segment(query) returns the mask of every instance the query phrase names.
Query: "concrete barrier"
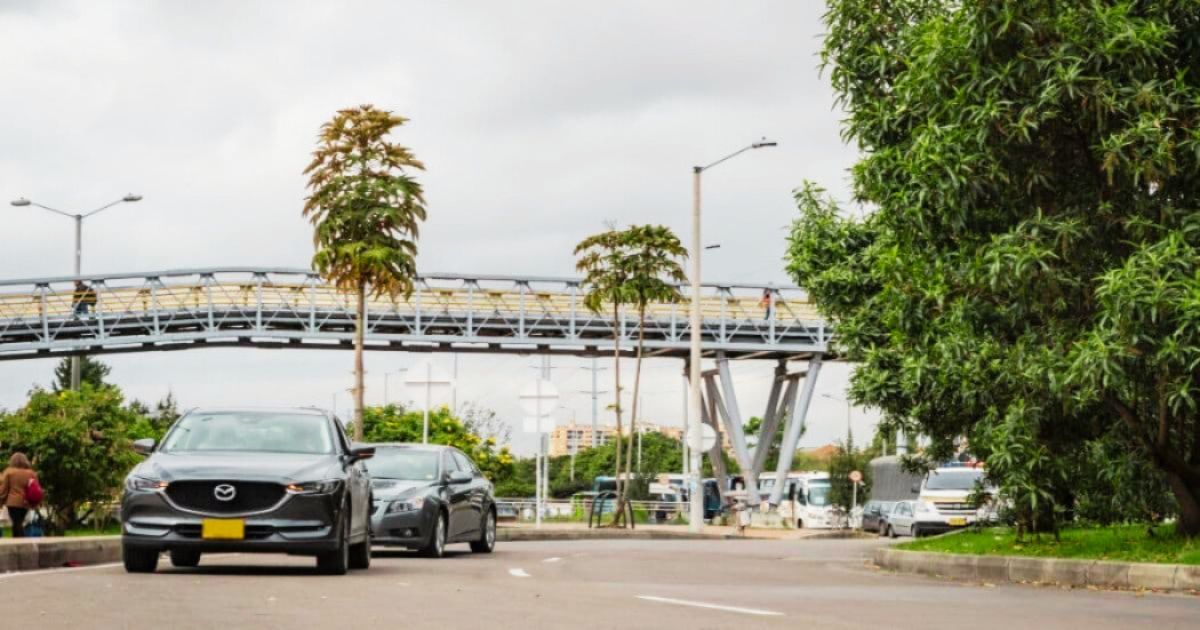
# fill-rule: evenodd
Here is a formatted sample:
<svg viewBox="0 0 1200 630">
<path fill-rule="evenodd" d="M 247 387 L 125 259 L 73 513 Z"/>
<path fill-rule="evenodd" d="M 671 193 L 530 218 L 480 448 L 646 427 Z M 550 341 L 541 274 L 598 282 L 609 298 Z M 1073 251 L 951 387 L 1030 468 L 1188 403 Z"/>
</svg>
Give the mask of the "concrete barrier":
<svg viewBox="0 0 1200 630">
<path fill-rule="evenodd" d="M 994 583 L 1001 582 L 1019 582 L 1053 584 L 1081 587 L 1089 586 L 1110 589 L 1122 589 L 1174 591 L 1200 591 L 1200 566 L 1186 565 L 1119 562 L 1010 556 L 990 556 L 908 551 L 892 548 L 880 548 L 875 551 L 874 562 L 881 568 L 898 572 L 920 574 L 966 581 Z"/>
<path fill-rule="evenodd" d="M 114 536 L 90 536 L 86 537 L 51 538 L 0 539 L 0 572 L 25 571 L 76 565 L 94 564 L 121 561 L 120 537 Z"/>
</svg>

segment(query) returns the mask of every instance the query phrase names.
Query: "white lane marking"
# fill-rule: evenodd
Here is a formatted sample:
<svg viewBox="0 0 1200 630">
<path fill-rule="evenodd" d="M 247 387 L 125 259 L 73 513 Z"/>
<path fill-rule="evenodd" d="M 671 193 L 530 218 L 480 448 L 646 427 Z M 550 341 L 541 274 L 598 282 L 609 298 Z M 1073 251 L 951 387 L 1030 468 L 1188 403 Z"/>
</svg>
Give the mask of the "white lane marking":
<svg viewBox="0 0 1200 630">
<path fill-rule="evenodd" d="M 563 558 L 559 557 L 552 557 L 544 560 L 542 561 L 545 563 L 551 563 L 558 562 Z"/>
<path fill-rule="evenodd" d="M 762 616 L 783 616 L 780 612 L 764 610 L 729 606 L 686 600 L 643 595 L 638 595 L 637 598 L 649 601 L 695 607 Z"/>
<path fill-rule="evenodd" d="M 24 576 L 29 577 L 91 570 L 123 566 L 123 562 L 115 562 L 73 567 L 49 568 L 30 571 L 19 571 L 0 573 L 0 580 Z M 205 557 L 218 557 L 235 556 L 239 554 L 235 553 L 223 553 L 221 554 L 210 554 Z"/>
<path fill-rule="evenodd" d="M 509 574 L 514 577 L 523 578 L 532 577 L 521 568 L 514 568 L 509 570 Z"/>
</svg>

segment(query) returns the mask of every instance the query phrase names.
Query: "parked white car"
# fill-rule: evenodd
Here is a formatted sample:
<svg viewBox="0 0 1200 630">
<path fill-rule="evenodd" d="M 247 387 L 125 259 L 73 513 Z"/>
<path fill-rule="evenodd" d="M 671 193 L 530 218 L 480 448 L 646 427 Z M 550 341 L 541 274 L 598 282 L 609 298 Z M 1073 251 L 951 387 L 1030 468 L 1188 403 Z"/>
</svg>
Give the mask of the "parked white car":
<svg viewBox="0 0 1200 630">
<path fill-rule="evenodd" d="M 881 529 L 881 536 L 887 536 L 893 538 L 903 535 L 917 537 L 950 531 L 960 526 L 950 524 L 952 518 L 957 522 L 957 517 L 951 517 L 940 513 L 933 503 L 922 501 L 909 500 L 898 502 L 888 515 Z"/>
</svg>

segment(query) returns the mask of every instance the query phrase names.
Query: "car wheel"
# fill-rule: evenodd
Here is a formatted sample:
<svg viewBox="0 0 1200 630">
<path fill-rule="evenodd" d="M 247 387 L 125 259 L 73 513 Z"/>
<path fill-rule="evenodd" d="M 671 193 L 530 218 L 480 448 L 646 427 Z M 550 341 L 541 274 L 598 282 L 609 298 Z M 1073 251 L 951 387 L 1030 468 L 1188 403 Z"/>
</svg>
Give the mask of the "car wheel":
<svg viewBox="0 0 1200 630">
<path fill-rule="evenodd" d="M 886 526 L 881 524 L 878 528 L 878 537 L 882 538 L 887 536 L 887 531 L 888 531 Z"/>
<path fill-rule="evenodd" d="M 159 558 L 159 552 L 154 549 L 144 549 L 127 546 L 123 546 L 122 551 L 124 567 L 128 573 L 152 573 L 156 570 Z"/>
<path fill-rule="evenodd" d="M 920 527 L 914 524 L 911 529 L 911 533 L 912 537 L 917 538 L 921 537 L 922 533 Z"/>
<path fill-rule="evenodd" d="M 443 512 L 439 511 L 435 520 L 434 526 L 430 533 L 430 539 L 428 543 L 418 551 L 421 555 L 432 558 L 439 558 L 443 556 L 447 533 L 446 530 L 446 520 Z"/>
<path fill-rule="evenodd" d="M 350 546 L 349 559 L 349 568 L 357 570 L 364 570 L 369 568 L 371 563 L 371 536 L 369 530 L 361 543 Z"/>
<path fill-rule="evenodd" d="M 796 524 L 796 528 L 801 530 L 804 526 L 803 520 L 801 519 L 797 519 Z"/>
<path fill-rule="evenodd" d="M 201 552 L 197 550 L 170 550 L 170 562 L 174 567 L 185 568 L 191 568 L 199 565 L 201 557 Z"/>
<path fill-rule="evenodd" d="M 893 527 L 889 525 L 887 528 L 887 533 L 888 537 L 894 539 L 898 537 L 898 535 Z"/>
<path fill-rule="evenodd" d="M 490 553 L 494 550 L 496 538 L 496 516 L 494 510 L 489 509 L 486 513 L 482 524 L 480 540 L 471 542 L 470 545 L 471 550 L 476 553 Z"/>
<path fill-rule="evenodd" d="M 319 554 L 317 558 L 317 565 L 319 572 L 328 575 L 343 575 L 347 573 L 350 562 L 350 546 L 349 542 L 350 528 L 350 516 L 348 510 L 343 510 L 344 522 L 340 529 L 337 548 L 333 550 Z"/>
</svg>

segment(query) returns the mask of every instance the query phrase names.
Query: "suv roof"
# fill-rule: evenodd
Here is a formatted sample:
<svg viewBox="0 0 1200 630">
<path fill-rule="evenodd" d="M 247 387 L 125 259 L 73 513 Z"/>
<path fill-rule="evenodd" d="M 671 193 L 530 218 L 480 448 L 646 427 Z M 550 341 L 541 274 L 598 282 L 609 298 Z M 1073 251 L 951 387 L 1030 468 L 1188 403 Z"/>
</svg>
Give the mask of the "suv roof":
<svg viewBox="0 0 1200 630">
<path fill-rule="evenodd" d="M 310 407 L 281 407 L 259 406 L 214 406 L 212 407 L 200 407 L 189 409 L 187 413 L 207 413 L 238 412 L 261 413 L 275 413 L 297 415 L 306 415 L 330 417 L 324 410 Z"/>
</svg>

